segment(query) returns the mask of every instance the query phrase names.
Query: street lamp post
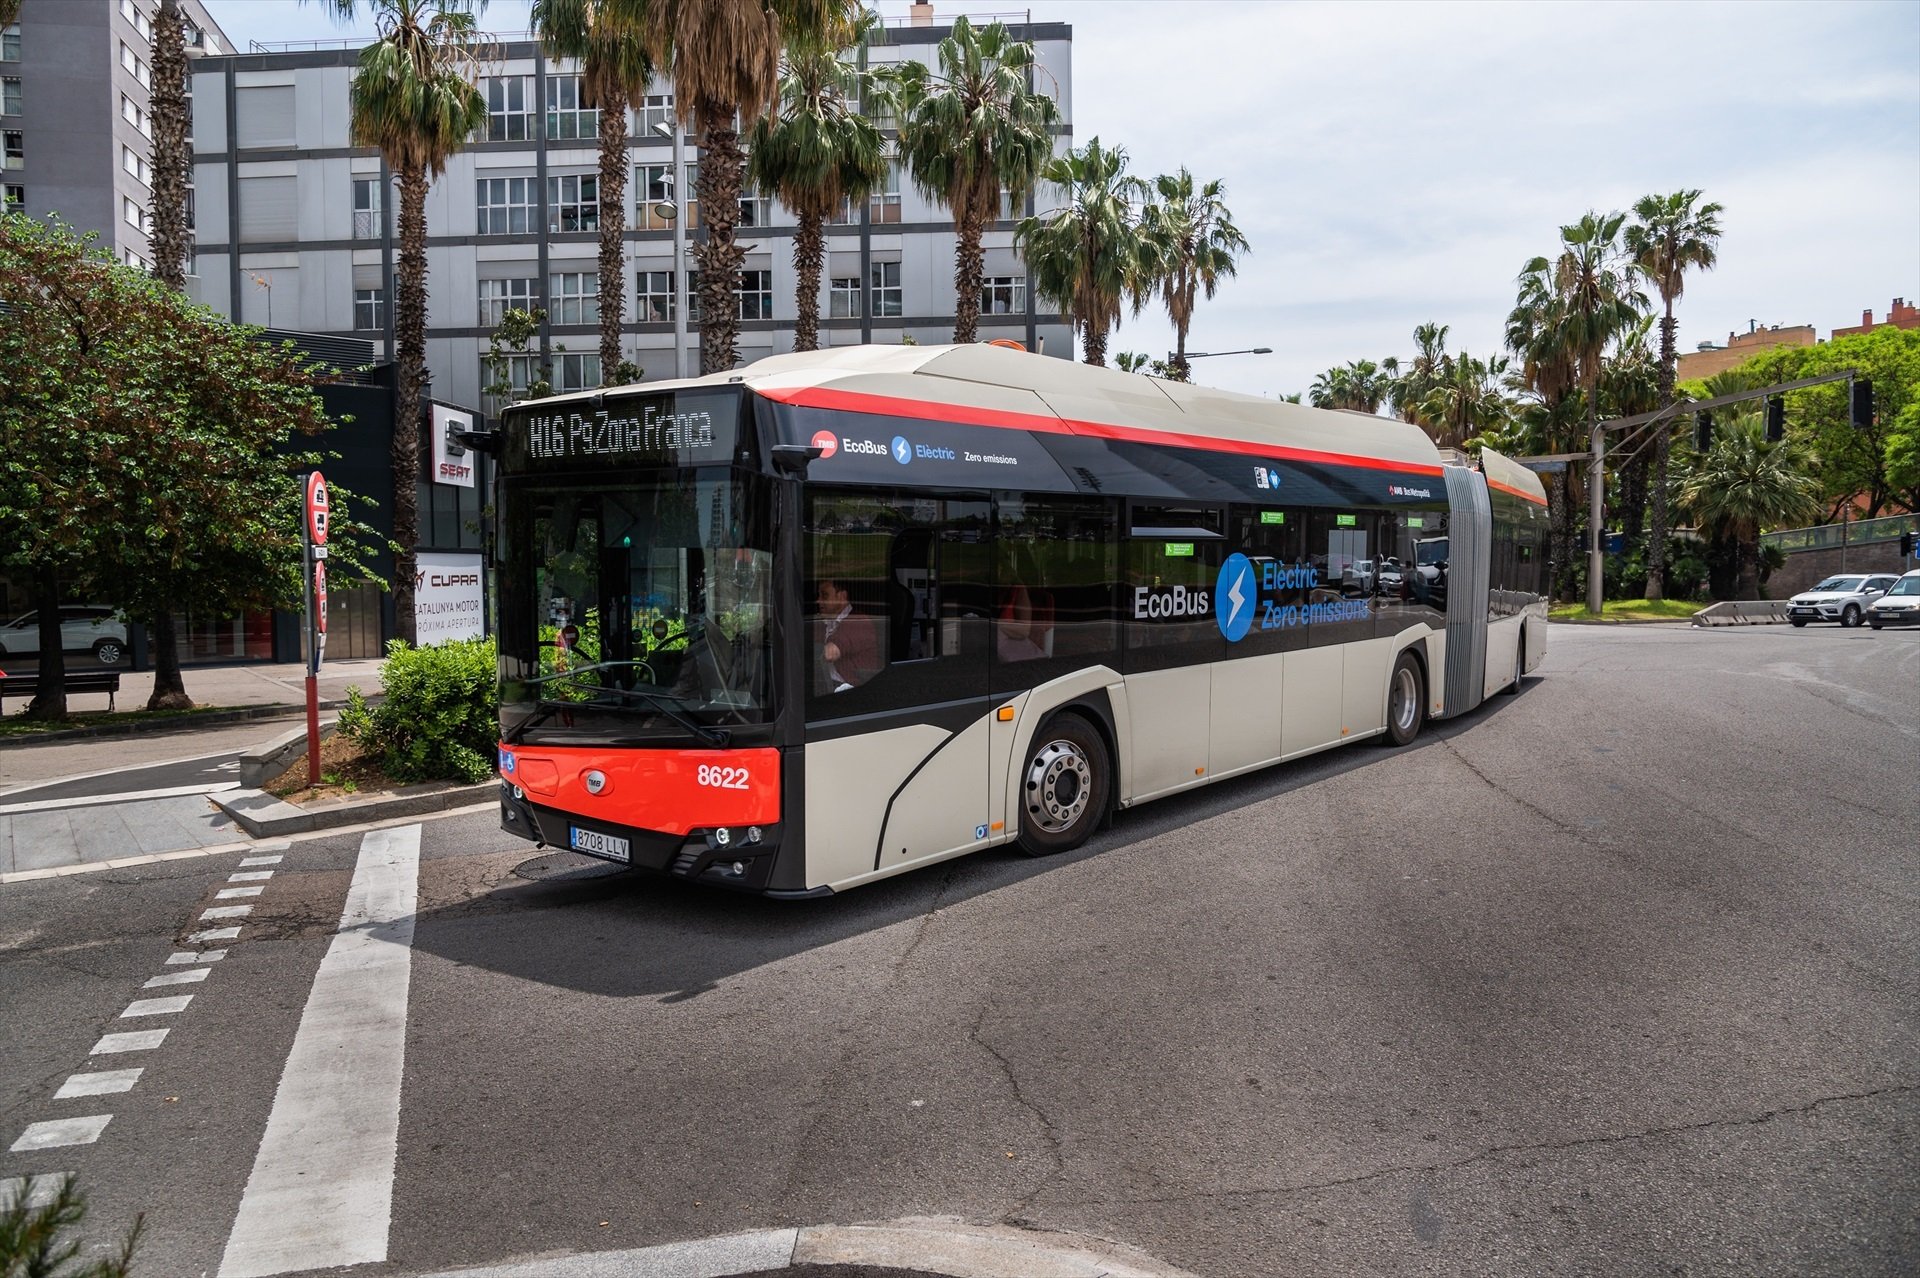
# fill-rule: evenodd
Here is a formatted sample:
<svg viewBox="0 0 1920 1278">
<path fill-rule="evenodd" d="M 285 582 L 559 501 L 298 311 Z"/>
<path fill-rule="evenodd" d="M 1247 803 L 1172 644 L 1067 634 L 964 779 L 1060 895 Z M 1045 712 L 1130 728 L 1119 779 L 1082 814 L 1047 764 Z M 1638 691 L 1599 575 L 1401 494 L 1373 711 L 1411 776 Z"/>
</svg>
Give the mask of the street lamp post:
<svg viewBox="0 0 1920 1278">
<path fill-rule="evenodd" d="M 1267 354 L 1272 353 L 1272 348 L 1262 346 L 1248 349 L 1214 352 L 1188 352 L 1186 358 L 1190 360 L 1201 358 L 1248 354 Z"/>
<path fill-rule="evenodd" d="M 686 237 L 684 219 L 680 216 L 684 203 L 682 196 L 684 181 L 684 136 L 676 120 L 653 124 L 655 133 L 671 138 L 672 146 L 672 180 L 669 200 L 655 206 L 655 212 L 671 221 L 673 232 L 673 270 L 670 296 L 672 303 L 675 377 L 681 379 L 686 378 L 686 309 L 691 300 L 684 296 Z"/>
</svg>

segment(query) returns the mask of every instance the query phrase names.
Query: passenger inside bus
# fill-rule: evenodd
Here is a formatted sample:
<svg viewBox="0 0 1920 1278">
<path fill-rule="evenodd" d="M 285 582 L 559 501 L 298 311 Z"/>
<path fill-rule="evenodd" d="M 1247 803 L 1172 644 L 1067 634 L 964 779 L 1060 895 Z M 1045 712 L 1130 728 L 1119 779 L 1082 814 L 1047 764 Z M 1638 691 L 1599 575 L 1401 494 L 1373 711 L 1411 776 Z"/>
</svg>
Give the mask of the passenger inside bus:
<svg viewBox="0 0 1920 1278">
<path fill-rule="evenodd" d="M 816 649 L 821 661 L 821 685 L 835 692 L 845 691 L 863 684 L 881 669 L 883 657 L 875 619 L 854 611 L 845 582 L 824 577 L 819 581 L 817 598 L 820 635 Z"/>
</svg>

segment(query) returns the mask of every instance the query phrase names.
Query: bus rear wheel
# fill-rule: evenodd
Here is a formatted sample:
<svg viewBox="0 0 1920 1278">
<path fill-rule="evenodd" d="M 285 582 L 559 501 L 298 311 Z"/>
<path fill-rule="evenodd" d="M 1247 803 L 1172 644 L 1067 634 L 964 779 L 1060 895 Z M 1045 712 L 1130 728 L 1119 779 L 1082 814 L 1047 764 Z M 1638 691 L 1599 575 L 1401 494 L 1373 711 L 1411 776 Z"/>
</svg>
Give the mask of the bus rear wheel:
<svg viewBox="0 0 1920 1278">
<path fill-rule="evenodd" d="M 1425 685 L 1420 664 L 1411 651 L 1401 653 L 1395 664 L 1388 686 L 1386 733 L 1380 743 L 1396 747 L 1408 745 L 1417 737 L 1425 719 Z"/>
<path fill-rule="evenodd" d="M 1058 715 L 1036 733 L 1026 766 L 1020 774 L 1020 822 L 1018 848 L 1028 856 L 1043 856 L 1071 850 L 1085 842 L 1102 819 L 1110 798 L 1112 770 L 1108 751 L 1099 733 L 1083 718 L 1071 713 Z"/>
</svg>

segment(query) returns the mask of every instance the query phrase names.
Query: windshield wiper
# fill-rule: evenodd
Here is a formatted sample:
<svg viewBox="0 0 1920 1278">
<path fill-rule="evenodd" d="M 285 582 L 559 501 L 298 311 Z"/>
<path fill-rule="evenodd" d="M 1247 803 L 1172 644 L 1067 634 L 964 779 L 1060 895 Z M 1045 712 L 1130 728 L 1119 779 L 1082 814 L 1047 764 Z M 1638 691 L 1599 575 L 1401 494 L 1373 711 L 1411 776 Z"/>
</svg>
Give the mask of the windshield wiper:
<svg viewBox="0 0 1920 1278">
<path fill-rule="evenodd" d="M 730 742 L 731 734 L 727 730 L 702 724 L 673 703 L 668 694 L 645 688 L 615 688 L 597 689 L 617 695 L 641 698 L 700 739 L 715 747 L 724 747 Z"/>
<path fill-rule="evenodd" d="M 668 694 L 653 689 L 608 687 L 586 684 L 573 684 L 584 692 L 637 698 L 709 745 L 724 747 L 730 742 L 731 734 L 726 730 L 702 724 L 673 703 Z M 537 709 L 515 725 L 505 736 L 509 744 L 520 744 L 529 730 L 560 710 L 577 708 L 637 712 L 637 708 L 616 703 L 563 701 L 540 698 Z M 557 676 L 548 675 L 528 683 L 551 683 Z M 635 663 L 605 663 L 611 665 L 626 665 Z M 562 674 L 578 674 L 584 671 L 573 671 Z"/>
<path fill-rule="evenodd" d="M 507 744 L 521 744 L 527 732 L 559 711 L 591 707 L 597 709 L 624 712 L 636 712 L 632 707 L 582 702 L 550 700 L 543 698 L 537 702 L 537 708 L 503 733 L 503 741 Z M 604 689 L 592 688 L 596 692 Z"/>
</svg>

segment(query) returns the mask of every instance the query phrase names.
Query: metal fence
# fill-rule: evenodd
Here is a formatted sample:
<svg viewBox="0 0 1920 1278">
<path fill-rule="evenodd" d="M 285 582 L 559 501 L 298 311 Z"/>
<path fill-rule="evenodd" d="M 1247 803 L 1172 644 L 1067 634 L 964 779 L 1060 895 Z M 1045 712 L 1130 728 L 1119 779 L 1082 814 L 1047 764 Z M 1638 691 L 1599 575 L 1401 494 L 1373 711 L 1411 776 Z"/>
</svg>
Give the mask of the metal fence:
<svg viewBox="0 0 1920 1278">
<path fill-rule="evenodd" d="M 1759 540 L 1763 546 L 1775 546 L 1783 552 L 1792 552 L 1896 541 L 1905 533 L 1920 529 L 1920 516 L 1900 515 L 1869 520 L 1851 521 L 1806 528 L 1776 531 L 1762 534 Z"/>
</svg>

